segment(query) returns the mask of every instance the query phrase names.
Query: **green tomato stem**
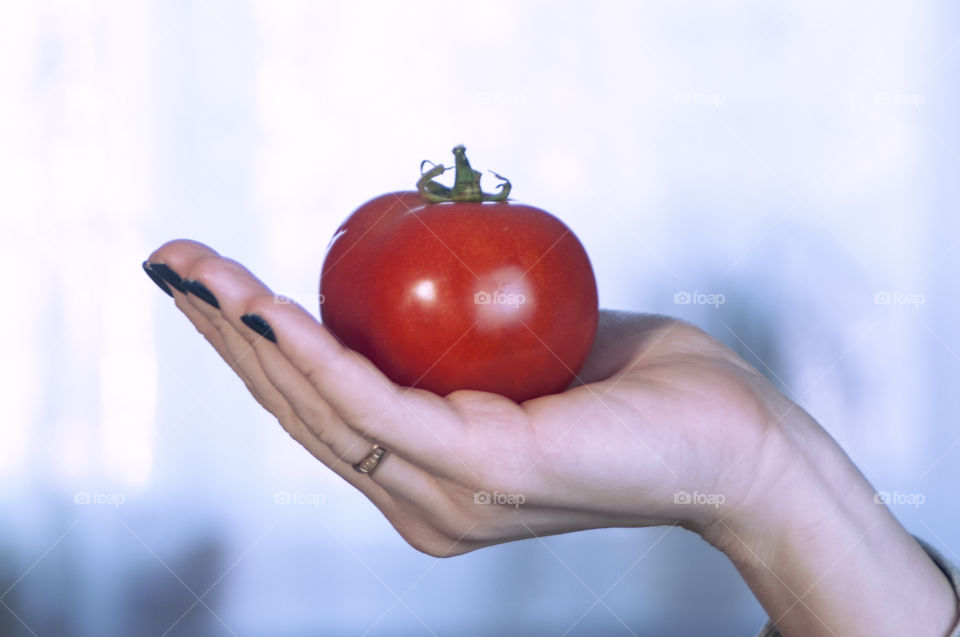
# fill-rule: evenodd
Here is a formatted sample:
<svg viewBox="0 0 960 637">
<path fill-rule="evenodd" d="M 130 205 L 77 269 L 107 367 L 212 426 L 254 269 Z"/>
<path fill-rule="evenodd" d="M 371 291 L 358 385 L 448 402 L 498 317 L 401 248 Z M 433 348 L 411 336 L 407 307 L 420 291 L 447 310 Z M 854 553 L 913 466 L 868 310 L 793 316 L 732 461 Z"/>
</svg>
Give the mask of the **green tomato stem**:
<svg viewBox="0 0 960 637">
<path fill-rule="evenodd" d="M 424 165 L 432 162 L 425 161 L 421 163 L 421 176 L 417 183 L 417 188 L 423 200 L 429 203 L 434 203 L 451 201 L 462 202 L 480 202 L 487 201 L 500 202 L 506 200 L 511 190 L 511 183 L 505 178 L 491 171 L 494 176 L 501 180 L 496 193 L 484 193 L 480 186 L 481 172 L 472 169 L 466 155 L 466 149 L 462 144 L 453 148 L 455 159 L 455 178 L 453 188 L 446 187 L 434 180 L 448 169 L 441 164 L 435 165 L 427 171 L 423 171 Z"/>
</svg>

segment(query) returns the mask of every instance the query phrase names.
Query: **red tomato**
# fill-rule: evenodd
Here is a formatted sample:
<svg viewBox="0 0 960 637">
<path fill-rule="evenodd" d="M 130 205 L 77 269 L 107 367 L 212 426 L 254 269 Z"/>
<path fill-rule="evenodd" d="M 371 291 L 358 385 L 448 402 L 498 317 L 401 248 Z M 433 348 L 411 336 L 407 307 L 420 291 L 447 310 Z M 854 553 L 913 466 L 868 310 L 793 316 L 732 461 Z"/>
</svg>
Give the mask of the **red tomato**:
<svg viewBox="0 0 960 637">
<path fill-rule="evenodd" d="M 337 229 L 328 249 L 321 275 L 321 320 L 344 344 L 367 357 L 393 381 L 445 395 L 460 389 L 482 390 L 506 396 L 518 402 L 563 390 L 570 384 L 592 347 L 598 321 L 597 290 L 590 262 L 579 240 L 560 220 L 541 209 L 513 202 L 465 201 L 426 203 L 418 191 L 385 194 L 362 205 Z M 458 156 L 458 183 L 462 161 L 469 168 L 462 150 Z"/>
</svg>

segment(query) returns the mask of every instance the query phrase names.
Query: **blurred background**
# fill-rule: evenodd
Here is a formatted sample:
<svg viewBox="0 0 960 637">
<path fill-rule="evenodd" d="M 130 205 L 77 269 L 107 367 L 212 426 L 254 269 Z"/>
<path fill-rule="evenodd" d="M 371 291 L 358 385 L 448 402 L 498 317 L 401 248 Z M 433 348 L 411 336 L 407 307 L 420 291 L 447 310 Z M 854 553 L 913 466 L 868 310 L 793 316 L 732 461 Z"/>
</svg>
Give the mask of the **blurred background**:
<svg viewBox="0 0 960 637">
<path fill-rule="evenodd" d="M 593 259 L 603 306 L 679 315 L 733 346 L 818 419 L 842 444 L 908 528 L 960 563 L 960 216 L 957 4 L 894 0 L 847 6 L 831 2 L 486 2 L 482 3 L 247 1 L 80 2 L 67 0 L 0 3 L 0 250 L 4 293 L 0 435 L 0 635 L 250 635 L 752 635 L 766 616 L 725 557 L 679 529 L 607 530 L 513 543 L 439 561 L 410 549 L 371 505 L 292 441 L 140 269 L 141 260 L 168 238 L 191 237 L 243 262 L 271 286 L 312 308 L 324 248 L 341 219 L 374 194 L 413 186 L 422 158 L 449 163 L 453 144 L 466 143 L 474 166 L 510 176 L 515 198 L 550 210 L 575 230 Z"/>
</svg>

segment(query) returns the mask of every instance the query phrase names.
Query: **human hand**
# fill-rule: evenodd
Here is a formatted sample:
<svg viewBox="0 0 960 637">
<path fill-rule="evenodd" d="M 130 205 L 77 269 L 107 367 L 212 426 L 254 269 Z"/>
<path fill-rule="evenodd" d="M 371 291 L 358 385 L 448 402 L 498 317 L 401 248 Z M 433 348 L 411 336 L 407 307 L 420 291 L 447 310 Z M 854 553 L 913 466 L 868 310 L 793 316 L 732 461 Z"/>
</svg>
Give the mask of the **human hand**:
<svg viewBox="0 0 960 637">
<path fill-rule="evenodd" d="M 675 494 L 713 494 L 738 502 L 756 475 L 747 462 L 723 475 L 738 457 L 759 444 L 771 409 L 758 389 L 766 382 L 731 352 L 694 327 L 666 317 L 604 312 L 596 343 L 574 387 L 563 393 L 518 404 L 494 394 L 462 390 L 446 397 L 394 385 L 361 356 L 340 346 L 329 332 L 298 305 L 276 303 L 274 294 L 236 262 L 222 258 L 202 244 L 177 240 L 151 254 L 150 263 L 162 263 L 187 280 L 198 280 L 217 298 L 217 308 L 194 294 L 175 293 L 176 304 L 241 377 L 257 400 L 277 417 L 285 429 L 315 456 L 370 497 L 412 545 L 434 555 L 456 554 L 505 540 L 594 527 L 680 523 L 691 528 L 704 527 L 719 515 L 720 508 L 681 501 Z M 366 455 L 375 441 L 391 451 L 373 475 L 357 474 L 351 466 Z M 240 316 L 252 313 L 260 316 L 275 330 L 276 345 L 244 325 Z M 522 506 L 483 506 L 474 502 L 478 491 L 524 500 Z"/>
<path fill-rule="evenodd" d="M 497 395 L 463 390 L 444 397 L 391 383 L 367 360 L 340 345 L 310 314 L 295 304 L 277 304 L 275 295 L 242 266 L 193 241 L 173 241 L 151 254 L 152 271 L 177 284 L 180 277 L 193 281 L 174 293 L 175 302 L 286 430 L 312 454 L 370 498 L 411 545 L 432 555 L 449 556 L 510 540 L 598 527 L 681 524 L 728 553 L 773 617 L 807 635 L 814 619 L 826 615 L 828 631 L 848 624 L 829 594 L 815 604 L 803 602 L 824 561 L 840 555 L 845 546 L 834 547 L 813 559 L 790 562 L 790 554 L 805 546 L 799 538 L 812 531 L 843 540 L 862 524 L 905 560 L 920 563 L 914 583 L 936 583 L 920 549 L 883 507 L 860 507 L 872 489 L 819 425 L 736 354 L 695 327 L 669 317 L 603 312 L 596 342 L 574 386 L 564 392 L 518 404 Z M 352 467 L 366 456 L 375 442 L 391 451 L 372 474 L 357 473 Z M 830 517 L 856 497 L 856 524 L 837 523 Z M 506 497 L 506 504 L 477 502 L 481 491 Z M 843 589 L 844 583 L 830 578 L 821 589 Z"/>
</svg>

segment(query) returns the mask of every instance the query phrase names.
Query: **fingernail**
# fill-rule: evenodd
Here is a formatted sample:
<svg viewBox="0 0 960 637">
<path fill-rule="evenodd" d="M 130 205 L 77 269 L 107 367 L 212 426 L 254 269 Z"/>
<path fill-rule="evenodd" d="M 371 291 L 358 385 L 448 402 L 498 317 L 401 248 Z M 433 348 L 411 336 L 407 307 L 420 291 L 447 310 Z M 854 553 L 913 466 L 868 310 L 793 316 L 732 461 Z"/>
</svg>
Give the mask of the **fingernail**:
<svg viewBox="0 0 960 637">
<path fill-rule="evenodd" d="M 196 280 L 183 279 L 182 284 L 187 292 L 194 295 L 215 308 L 219 309 L 219 303 L 215 296 L 201 283 Z"/>
<path fill-rule="evenodd" d="M 145 272 L 155 284 L 169 296 L 173 297 L 173 293 L 163 279 L 150 269 L 147 261 L 144 261 L 142 265 Z"/>
<path fill-rule="evenodd" d="M 252 313 L 241 316 L 241 321 L 255 332 L 274 343 L 278 342 L 271 326 L 260 316 Z"/>
<path fill-rule="evenodd" d="M 168 283 L 175 289 L 182 293 L 186 293 L 181 277 L 171 268 L 166 263 L 147 263 L 148 267 L 155 273 Z"/>
</svg>

